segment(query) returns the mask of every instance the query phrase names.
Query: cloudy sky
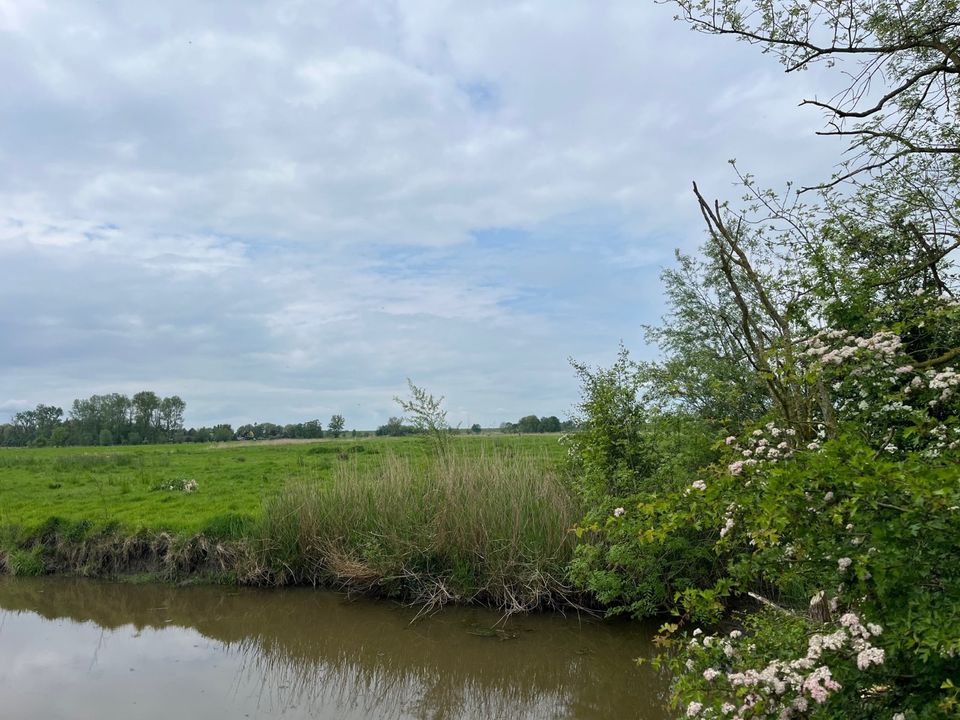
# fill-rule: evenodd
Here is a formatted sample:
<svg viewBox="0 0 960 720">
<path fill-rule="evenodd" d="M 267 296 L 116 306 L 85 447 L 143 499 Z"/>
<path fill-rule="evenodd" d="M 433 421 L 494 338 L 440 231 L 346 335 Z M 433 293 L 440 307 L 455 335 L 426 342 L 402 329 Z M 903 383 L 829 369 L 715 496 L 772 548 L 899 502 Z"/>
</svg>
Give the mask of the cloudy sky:
<svg viewBox="0 0 960 720">
<path fill-rule="evenodd" d="M 115 2 L 0 0 L 0 421 L 41 401 L 67 407 L 74 397 L 148 389 L 185 398 L 188 424 L 258 421 L 292 422 L 344 413 L 348 427 L 371 428 L 387 420 L 408 378 L 446 397 L 452 421 L 493 425 L 530 413 L 567 415 L 579 396 L 568 358 L 607 364 L 621 340 L 639 357 L 649 357 L 641 327 L 663 313 L 659 275 L 677 248 L 694 249 L 703 238 L 689 184 L 695 178 L 709 195 L 736 198 L 729 158 L 770 184 L 825 178 L 835 159 L 814 134 L 821 117 L 796 105 L 820 80 L 811 73 L 786 76 L 774 59 L 731 39 L 702 36 L 673 21 L 673 8 L 644 0 L 618 2 L 369 0 Z"/>
</svg>

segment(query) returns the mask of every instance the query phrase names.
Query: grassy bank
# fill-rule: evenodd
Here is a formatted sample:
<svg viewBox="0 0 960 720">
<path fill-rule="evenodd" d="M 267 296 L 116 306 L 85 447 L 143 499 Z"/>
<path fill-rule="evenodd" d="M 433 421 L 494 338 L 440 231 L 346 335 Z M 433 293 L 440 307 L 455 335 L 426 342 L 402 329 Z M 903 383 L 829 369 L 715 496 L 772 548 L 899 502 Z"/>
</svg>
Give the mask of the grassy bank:
<svg viewBox="0 0 960 720">
<path fill-rule="evenodd" d="M 16 574 L 69 573 L 94 576 L 134 575 L 174 580 L 200 576 L 250 584 L 323 584 L 439 604 L 451 601 L 479 601 L 515 610 L 561 602 L 565 592 L 563 577 L 572 549 L 570 529 L 580 512 L 560 473 L 561 451 L 556 436 L 455 439 L 448 453 L 438 455 L 417 439 L 372 439 L 272 445 L 161 446 L 145 448 L 7 450 L 0 453 L 0 569 Z"/>
</svg>

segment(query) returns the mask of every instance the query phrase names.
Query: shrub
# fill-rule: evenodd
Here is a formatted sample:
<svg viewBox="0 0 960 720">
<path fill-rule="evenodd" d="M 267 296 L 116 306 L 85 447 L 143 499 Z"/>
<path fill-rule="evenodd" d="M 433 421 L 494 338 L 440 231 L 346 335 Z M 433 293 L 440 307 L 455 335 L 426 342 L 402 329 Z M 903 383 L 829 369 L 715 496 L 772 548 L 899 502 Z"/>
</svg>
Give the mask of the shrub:
<svg viewBox="0 0 960 720">
<path fill-rule="evenodd" d="M 568 573 L 573 583 L 592 593 L 612 614 L 628 613 L 636 617 L 652 616 L 672 606 L 675 593 L 688 587 L 709 584 L 715 576 L 715 558 L 701 531 L 694 529 L 674 533 L 655 549 L 641 543 L 635 524 L 627 517 L 637 505 L 686 485 L 697 469 L 715 456 L 708 425 L 680 412 L 664 413 L 648 408 L 640 391 L 644 383 L 642 371 L 623 352 L 610 369 L 591 370 L 581 365 L 577 368 L 583 382 L 583 397 L 580 408 L 585 418 L 581 432 L 566 439 L 576 487 L 588 511 L 577 528 L 581 539 Z"/>
<path fill-rule="evenodd" d="M 720 470 L 682 505 L 678 498 L 641 509 L 641 525 L 656 524 L 664 535 L 693 522 L 711 530 L 717 553 L 727 564 L 727 577 L 708 593 L 689 592 L 684 599 L 688 613 L 702 612 L 720 596 L 753 594 L 768 610 L 746 620 L 744 641 L 716 638 L 725 651 L 699 643 L 684 643 L 673 664 L 678 672 L 677 697 L 721 714 L 723 705 L 735 705 L 741 717 L 776 717 L 788 707 L 798 717 L 802 706 L 813 710 L 829 698 L 823 717 L 872 718 L 904 713 L 909 717 L 933 717 L 957 709 L 952 684 L 960 673 L 960 568 L 956 564 L 957 539 L 960 535 L 960 489 L 956 481 L 957 455 L 951 452 L 936 459 L 915 451 L 897 459 L 878 452 L 855 436 L 844 436 L 817 449 L 803 449 L 784 461 Z M 818 670 L 821 682 L 809 679 Z"/>
</svg>

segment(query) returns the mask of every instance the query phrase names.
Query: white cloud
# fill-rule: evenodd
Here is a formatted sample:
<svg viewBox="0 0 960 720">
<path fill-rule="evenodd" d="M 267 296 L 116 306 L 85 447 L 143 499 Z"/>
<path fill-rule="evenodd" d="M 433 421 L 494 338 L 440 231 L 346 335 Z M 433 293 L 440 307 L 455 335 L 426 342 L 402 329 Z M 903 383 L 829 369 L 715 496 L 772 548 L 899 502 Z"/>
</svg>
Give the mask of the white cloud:
<svg viewBox="0 0 960 720">
<path fill-rule="evenodd" d="M 692 247 L 700 233 L 688 185 L 695 177 L 709 194 L 736 195 L 725 160 L 732 156 L 763 179 L 818 179 L 829 172 L 828 150 L 811 135 L 819 119 L 795 107 L 819 76 L 785 76 L 755 49 L 690 33 L 662 5 L 634 3 L 366 2 L 352 3 L 203 4 L 172 2 L 149 6 L 102 3 L 0 4 L 0 70 L 7 85 L 0 107 L 0 305 L 16 309 L 0 320 L 0 395 L 61 404 L 87 392 L 152 388 L 186 397 L 189 422 L 295 417 L 350 406 L 360 427 L 380 422 L 407 375 L 448 397 L 464 418 L 489 423 L 527 412 L 552 413 L 568 408 L 577 393 L 566 357 L 609 359 L 619 338 L 638 346 L 641 325 L 660 314 L 655 275 L 677 245 Z"/>
</svg>

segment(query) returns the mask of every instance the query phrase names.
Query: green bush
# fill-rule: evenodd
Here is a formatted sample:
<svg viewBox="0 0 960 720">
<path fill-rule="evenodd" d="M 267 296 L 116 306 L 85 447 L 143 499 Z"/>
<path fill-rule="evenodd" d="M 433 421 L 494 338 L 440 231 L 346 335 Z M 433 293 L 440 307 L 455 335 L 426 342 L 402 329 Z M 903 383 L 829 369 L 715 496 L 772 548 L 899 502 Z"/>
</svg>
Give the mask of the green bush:
<svg viewBox="0 0 960 720">
<path fill-rule="evenodd" d="M 799 451 L 785 461 L 717 472 L 704 489 L 661 504 L 642 508 L 640 524 L 657 523 L 661 531 L 648 536 L 653 544 L 692 522 L 711 529 L 717 554 L 727 564 L 727 576 L 709 592 L 689 592 L 684 599 L 687 612 L 715 607 L 716 597 L 753 594 L 767 610 L 740 620 L 747 634 L 719 636 L 706 645 L 699 636 L 681 644 L 672 664 L 678 675 L 677 697 L 721 715 L 732 705 L 742 717 L 773 717 L 792 708 L 819 709 L 816 716 L 838 718 L 937 717 L 957 711 L 955 684 L 960 673 L 960 567 L 957 562 L 960 533 L 960 486 L 957 481 L 958 454 L 952 451 L 934 459 L 917 452 L 894 458 L 882 455 L 855 436 L 845 436 L 816 449 Z"/>
<path fill-rule="evenodd" d="M 687 485 L 699 468 L 716 456 L 708 424 L 680 412 L 665 413 L 651 409 L 642 394 L 645 379 L 642 368 L 632 363 L 623 350 L 615 364 L 609 369 L 594 370 L 577 366 L 584 387 L 580 408 L 584 418 L 581 431 L 567 439 L 574 482 L 588 511 L 577 528 L 580 540 L 569 568 L 569 577 L 576 585 L 588 591 L 613 614 L 627 613 L 635 617 L 653 616 L 672 606 L 675 594 L 687 588 L 708 585 L 716 575 L 715 558 L 701 531 L 677 532 L 655 550 L 641 543 L 633 523 L 623 521 L 628 509 Z"/>
</svg>

